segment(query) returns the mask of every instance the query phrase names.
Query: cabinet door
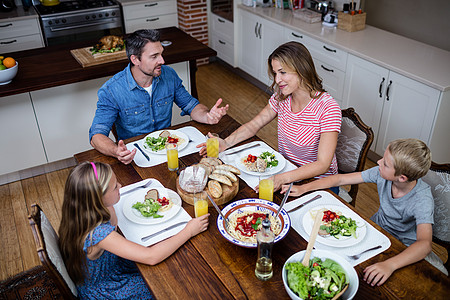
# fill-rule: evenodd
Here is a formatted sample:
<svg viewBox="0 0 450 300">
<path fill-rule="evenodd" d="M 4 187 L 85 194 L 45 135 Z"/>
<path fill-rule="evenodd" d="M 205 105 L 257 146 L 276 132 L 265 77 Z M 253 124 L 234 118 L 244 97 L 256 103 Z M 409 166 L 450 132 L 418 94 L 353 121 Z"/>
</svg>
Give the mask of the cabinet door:
<svg viewBox="0 0 450 300">
<path fill-rule="evenodd" d="M 0 157 L 0 175 L 36 166 L 47 163 L 46 158 L 34 112 L 30 99 L 29 93 L 24 93 L 0 98 L 0 134 L 1 138 Z"/>
<path fill-rule="evenodd" d="M 391 71 L 389 75 L 389 81 L 387 85 L 385 101 L 376 146 L 376 153 L 383 153 L 389 143 L 395 139 L 404 138 L 416 138 L 421 140 L 428 144 L 430 139 L 434 120 L 437 110 L 440 93 L 439 91 L 428 86 Z"/>
<path fill-rule="evenodd" d="M 388 79 L 389 72 L 388 70 L 377 65 L 351 55 L 349 55 L 346 71 L 346 75 L 344 93 L 344 108 L 353 107 L 365 124 L 372 127 L 376 138 L 379 131 L 379 127 L 384 101 L 384 91 L 386 82 Z M 375 150 L 375 141 L 370 149 Z"/>
<path fill-rule="evenodd" d="M 258 78 L 259 76 L 261 61 L 261 41 L 260 34 L 262 25 L 260 22 L 260 18 L 253 14 L 248 13 L 244 11 L 240 10 L 240 21 L 241 27 L 239 49 L 239 67 L 253 77 Z"/>
<path fill-rule="evenodd" d="M 262 38 L 262 54 L 260 63 L 261 65 L 260 74 L 258 79 L 263 83 L 269 86 L 271 85 L 272 81 L 269 77 L 268 72 L 268 58 L 273 51 L 279 46 L 285 42 L 284 33 L 283 35 L 284 30 L 282 26 L 264 19 L 259 19 L 262 24 L 261 32 Z"/>
</svg>

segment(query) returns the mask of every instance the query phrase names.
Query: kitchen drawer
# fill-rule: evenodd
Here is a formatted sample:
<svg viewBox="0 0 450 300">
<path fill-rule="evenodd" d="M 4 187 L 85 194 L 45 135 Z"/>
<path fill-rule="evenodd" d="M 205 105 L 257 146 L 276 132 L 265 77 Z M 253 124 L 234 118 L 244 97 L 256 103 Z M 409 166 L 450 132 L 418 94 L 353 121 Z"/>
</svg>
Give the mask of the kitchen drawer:
<svg viewBox="0 0 450 300">
<path fill-rule="evenodd" d="M 124 20 L 143 18 L 148 18 L 154 16 L 158 16 L 172 14 L 177 14 L 177 2 L 174 0 L 167 0 L 165 1 L 150 1 L 144 2 L 137 4 L 127 5 L 123 5 Z"/>
<path fill-rule="evenodd" d="M 336 68 L 345 72 L 348 54 L 344 51 L 312 38 L 308 42 L 308 49 L 314 59 L 317 59 L 325 63 L 334 68 Z"/>
<path fill-rule="evenodd" d="M 302 43 L 303 45 L 309 49 L 311 47 L 309 46 L 311 39 L 312 38 L 304 34 L 290 29 L 285 27 L 284 30 L 285 40 L 290 41 L 294 41 Z"/>
<path fill-rule="evenodd" d="M 234 27 L 233 23 L 227 20 L 212 13 L 211 12 L 212 23 L 211 21 L 212 26 L 212 30 L 216 33 L 220 33 L 227 41 L 232 42 L 234 41 Z"/>
<path fill-rule="evenodd" d="M 170 14 L 168 15 L 164 15 L 137 19 L 125 20 L 125 28 L 127 34 L 131 33 L 139 29 L 156 29 L 165 27 L 169 27 L 173 26 L 178 27 L 178 19 L 177 14 Z"/>
<path fill-rule="evenodd" d="M 217 55 L 218 57 L 226 62 L 231 65 L 234 65 L 234 44 L 221 36 L 215 33 L 211 33 L 211 45 L 213 49 L 217 51 Z"/>
<path fill-rule="evenodd" d="M 40 34 L 40 28 L 37 17 L 30 19 L 19 20 L 9 21 L 0 21 L 0 36 L 2 40 L 7 38 L 14 37 L 23 36 L 27 35 Z"/>
<path fill-rule="evenodd" d="M 42 36 L 39 34 L 32 35 L 22 36 L 0 39 L 0 53 L 5 53 L 36 48 L 44 47 Z"/>
<path fill-rule="evenodd" d="M 339 104 L 342 107 L 343 92 L 344 88 L 345 76 L 345 72 L 338 69 L 317 59 L 314 60 L 315 67 L 318 74 L 322 79 L 324 88 Z"/>
</svg>

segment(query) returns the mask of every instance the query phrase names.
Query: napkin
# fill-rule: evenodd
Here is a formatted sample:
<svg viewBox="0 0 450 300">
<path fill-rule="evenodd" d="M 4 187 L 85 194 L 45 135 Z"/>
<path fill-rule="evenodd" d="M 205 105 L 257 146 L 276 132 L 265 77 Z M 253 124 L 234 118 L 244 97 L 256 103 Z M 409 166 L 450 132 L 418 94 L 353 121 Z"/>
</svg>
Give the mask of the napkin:
<svg viewBox="0 0 450 300">
<path fill-rule="evenodd" d="M 345 247 L 334 247 L 327 245 L 325 245 L 316 240 L 314 248 L 317 249 L 331 251 L 340 255 L 346 259 L 351 264 L 355 266 L 386 250 L 390 247 L 391 243 L 388 237 L 366 222 L 367 229 L 366 234 L 362 241 L 353 246 Z M 284 209 L 287 210 L 291 209 L 312 198 L 317 195 L 321 195 L 323 197 L 307 204 L 303 207 L 288 214 L 290 215 L 291 221 L 291 227 L 301 235 L 305 240 L 309 240 L 309 231 L 307 234 L 303 226 L 303 216 L 307 213 L 314 207 L 324 205 L 329 205 L 347 207 L 343 203 L 331 194 L 325 191 L 317 191 L 289 202 L 285 204 Z M 381 244 L 381 248 L 363 253 L 358 260 L 353 260 L 346 255 L 352 255 L 360 253 L 365 250 L 373 247 Z"/>
<path fill-rule="evenodd" d="M 197 152 L 201 149 L 196 147 L 198 144 L 206 142 L 205 136 L 196 128 L 192 126 L 187 126 L 176 130 L 182 132 L 188 136 L 192 140 L 183 150 L 179 151 L 179 157 L 181 157 L 193 153 Z M 167 156 L 164 154 L 153 154 L 148 151 L 144 152 L 150 157 L 150 161 L 147 160 L 138 149 L 134 158 L 134 162 L 140 167 L 151 167 L 163 163 L 167 162 Z M 135 148 L 134 144 L 136 143 L 145 151 L 142 146 L 142 144 L 145 138 L 126 144 L 127 149 L 131 151 Z"/>
<path fill-rule="evenodd" d="M 156 224 L 148 225 L 138 224 L 127 219 L 123 212 L 123 205 L 127 198 L 136 196 L 135 190 L 122 196 L 120 200 L 114 207 L 118 220 L 118 226 L 126 238 L 131 241 L 144 246 L 149 246 L 168 238 L 180 232 L 186 225 L 181 225 L 165 232 L 157 235 L 143 243 L 141 238 L 162 230 L 176 223 L 184 221 L 188 221 L 192 219 L 190 215 L 181 207 L 179 211 L 176 215 L 165 222 Z M 165 188 L 157 179 L 146 179 L 146 180 L 120 188 L 120 193 L 122 194 L 128 190 L 133 189 L 134 187 L 143 185 L 149 181 L 151 181 L 151 185 L 145 189 L 160 188 Z M 166 189 L 168 196 L 173 197 L 180 196 L 170 189 Z M 182 203 L 181 198 L 179 203 Z"/>
<path fill-rule="evenodd" d="M 256 147 L 251 148 L 252 152 L 258 153 L 266 151 L 273 152 L 277 152 L 263 141 L 257 141 L 255 142 L 251 142 L 231 149 L 220 153 L 219 157 L 224 163 L 232 165 L 236 167 L 238 163 L 242 157 L 244 151 L 233 154 L 227 154 L 227 151 L 232 151 L 248 147 L 250 145 L 257 144 L 261 145 Z M 241 171 L 241 175 L 238 176 L 247 183 L 247 185 L 254 189 L 259 185 L 259 176 L 248 174 Z M 297 168 L 296 166 L 287 160 L 286 161 L 286 166 L 278 173 L 281 173 L 293 170 Z M 261 173 L 262 176 L 265 173 Z"/>
</svg>

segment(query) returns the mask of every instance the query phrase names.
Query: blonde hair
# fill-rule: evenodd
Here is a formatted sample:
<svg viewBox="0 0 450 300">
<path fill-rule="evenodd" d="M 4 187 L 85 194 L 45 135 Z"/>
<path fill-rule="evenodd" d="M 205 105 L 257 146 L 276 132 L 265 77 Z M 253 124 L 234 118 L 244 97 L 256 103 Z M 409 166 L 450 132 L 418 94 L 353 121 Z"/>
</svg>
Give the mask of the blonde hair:
<svg viewBox="0 0 450 300">
<path fill-rule="evenodd" d="M 106 164 L 98 162 L 94 163 L 96 168 L 90 162 L 84 162 L 75 167 L 70 173 L 65 185 L 64 198 L 62 209 L 62 216 L 59 231 L 59 244 L 62 255 L 69 274 L 72 280 L 76 283 L 83 283 L 85 276 L 84 269 L 86 265 L 86 254 L 83 250 L 85 241 L 88 236 L 99 224 L 104 223 L 110 220 L 110 213 L 103 203 L 103 196 L 106 192 L 113 172 L 110 166 Z"/>
<path fill-rule="evenodd" d="M 426 175 L 431 165 L 431 151 L 423 141 L 417 139 L 413 139 L 400 139 L 393 141 L 388 145 L 388 149 L 393 159 L 393 163 L 395 171 L 395 176 L 404 175 L 408 178 L 408 181 L 414 181 Z"/>
<path fill-rule="evenodd" d="M 296 42 L 289 42 L 279 46 L 268 58 L 268 75 L 273 81 L 271 85 L 272 90 L 277 93 L 279 100 L 283 100 L 287 97 L 281 93 L 278 86 L 275 81 L 275 74 L 272 67 L 272 60 L 277 60 L 286 69 L 294 71 L 299 77 L 301 83 L 309 92 L 311 98 L 319 98 L 324 91 L 322 84 L 322 80 L 318 75 L 315 68 L 314 63 L 309 51 L 303 44 Z M 320 95 L 315 96 L 316 92 L 320 92 Z"/>
</svg>

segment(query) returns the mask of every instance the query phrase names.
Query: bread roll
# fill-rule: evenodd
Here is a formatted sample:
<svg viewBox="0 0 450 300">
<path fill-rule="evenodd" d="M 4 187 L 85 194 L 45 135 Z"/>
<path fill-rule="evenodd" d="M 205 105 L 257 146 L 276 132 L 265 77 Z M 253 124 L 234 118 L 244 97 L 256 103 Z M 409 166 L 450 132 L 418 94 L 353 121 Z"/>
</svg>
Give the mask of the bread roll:
<svg viewBox="0 0 450 300">
<path fill-rule="evenodd" d="M 240 175 L 241 173 L 239 169 L 231 165 L 227 164 L 223 164 L 215 167 L 215 170 L 223 170 L 231 172 L 237 175 Z"/>
<path fill-rule="evenodd" d="M 232 172 L 224 170 L 216 169 L 213 172 L 213 174 L 217 174 L 224 175 L 229 178 L 232 182 L 236 182 L 237 180 L 237 178 Z"/>
<path fill-rule="evenodd" d="M 223 175 L 212 173 L 214 174 L 209 175 L 209 178 L 217 181 L 226 185 L 231 186 L 232 186 L 232 183 L 229 178 Z"/>
<path fill-rule="evenodd" d="M 157 189 L 152 189 L 148 191 L 145 197 L 145 199 L 151 199 L 155 200 L 159 199 L 159 193 Z"/>
<path fill-rule="evenodd" d="M 208 190 L 212 197 L 217 198 L 218 198 L 222 195 L 223 191 L 221 185 L 218 181 L 214 180 L 209 180 L 208 183 Z"/>
</svg>

